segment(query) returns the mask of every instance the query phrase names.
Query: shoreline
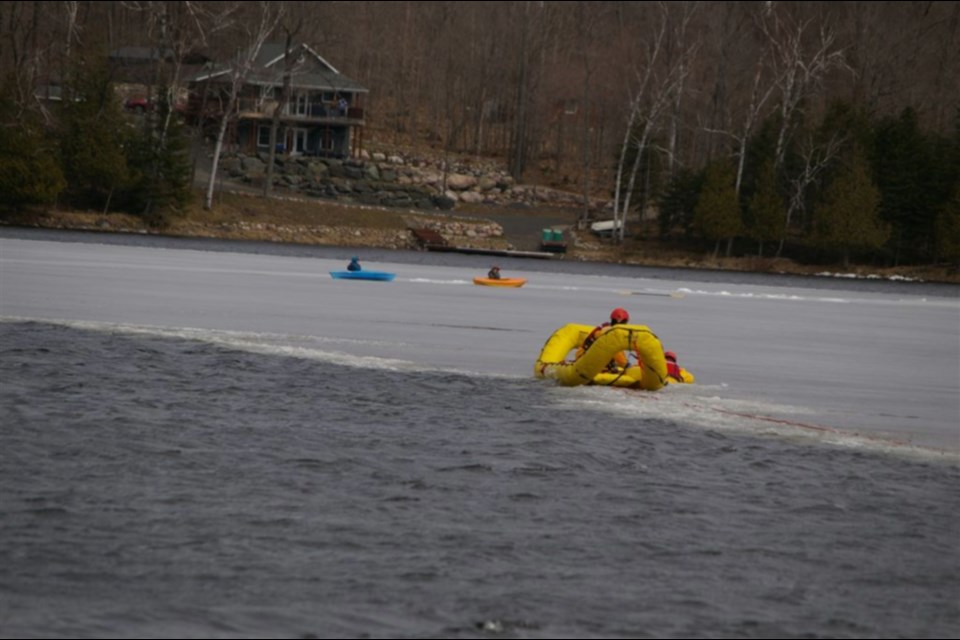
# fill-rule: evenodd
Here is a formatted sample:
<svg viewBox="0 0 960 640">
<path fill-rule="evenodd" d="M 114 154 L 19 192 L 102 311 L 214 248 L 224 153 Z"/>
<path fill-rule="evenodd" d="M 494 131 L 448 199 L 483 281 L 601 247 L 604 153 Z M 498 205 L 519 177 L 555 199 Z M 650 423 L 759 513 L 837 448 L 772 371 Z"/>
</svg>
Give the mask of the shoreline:
<svg viewBox="0 0 960 640">
<path fill-rule="evenodd" d="M 621 246 L 609 244 L 587 232 L 573 229 L 577 211 L 558 209 L 473 208 L 440 213 L 411 210 L 394 210 L 350 203 L 277 197 L 267 200 L 248 194 L 223 191 L 214 210 L 206 212 L 195 202 L 185 214 L 164 219 L 162 224 L 151 225 L 144 217 L 129 214 L 70 211 L 49 211 L 7 215 L 0 219 L 0 227 L 73 231 L 256 242 L 363 249 L 426 250 L 414 239 L 413 227 L 444 224 L 443 234 L 448 245 L 441 250 L 549 261 L 582 262 L 675 269 L 815 277 L 855 280 L 872 280 L 960 284 L 960 271 L 944 266 L 875 267 L 864 265 L 808 265 L 785 259 L 749 257 L 716 257 L 695 253 L 655 240 L 631 240 Z M 566 226 L 567 252 L 547 257 L 538 251 L 539 236 L 532 233 L 541 227 Z"/>
<path fill-rule="evenodd" d="M 498 258 L 499 264 L 509 264 L 511 271 L 563 271 L 566 264 L 571 273 L 587 272 L 602 275 L 642 277 L 657 280 L 685 279 L 695 283 L 752 282 L 772 284 L 776 286 L 805 286 L 802 281 L 813 286 L 834 290 L 869 291 L 876 287 L 900 286 L 904 294 L 960 299 L 960 288 L 953 282 L 917 279 L 897 276 L 863 275 L 824 271 L 809 273 L 782 271 L 755 271 L 713 268 L 694 265 L 643 264 L 605 261 L 532 259 L 521 256 Z M 422 251 L 413 249 L 287 242 L 254 239 L 184 235 L 146 231 L 106 231 L 102 229 L 54 228 L 0 223 L 0 237 L 42 241 L 45 233 L 51 233 L 50 241 L 83 242 L 112 245 L 155 247 L 192 250 L 235 251 L 299 257 L 322 257 L 346 260 L 349 255 L 361 252 L 373 261 L 424 264 L 449 265 L 449 251 Z M 477 263 L 479 269 L 486 270 L 488 256 L 460 252 L 464 264 Z M 606 269 L 603 274 L 597 273 L 597 269 Z M 203 247 L 204 242 L 215 243 Z M 644 269 L 640 274 L 634 268 Z"/>
</svg>

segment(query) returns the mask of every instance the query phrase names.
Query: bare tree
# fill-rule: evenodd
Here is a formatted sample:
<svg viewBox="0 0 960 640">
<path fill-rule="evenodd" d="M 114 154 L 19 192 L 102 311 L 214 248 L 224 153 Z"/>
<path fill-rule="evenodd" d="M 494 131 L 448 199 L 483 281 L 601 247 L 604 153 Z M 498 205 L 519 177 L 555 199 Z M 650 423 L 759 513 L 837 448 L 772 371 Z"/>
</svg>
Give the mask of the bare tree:
<svg viewBox="0 0 960 640">
<path fill-rule="evenodd" d="M 693 16 L 699 7 L 699 2 L 681 2 L 679 20 L 674 22 L 672 12 L 669 16 L 671 25 L 668 43 L 668 58 L 672 59 L 677 55 L 679 67 L 679 84 L 674 94 L 667 145 L 667 177 L 672 177 L 674 173 L 676 164 L 678 140 L 680 133 L 682 113 L 682 103 L 684 95 L 684 81 L 688 73 L 687 66 L 690 53 L 686 44 L 688 36 L 688 29 Z"/>
<path fill-rule="evenodd" d="M 822 88 L 822 82 L 827 73 L 835 68 L 848 69 L 842 49 L 838 46 L 834 32 L 825 25 L 821 25 L 812 38 L 814 45 L 808 47 L 808 32 L 813 24 L 813 20 L 802 20 L 795 22 L 789 18 L 781 19 L 780 14 L 772 8 L 761 12 L 758 21 L 758 26 L 766 37 L 770 62 L 773 70 L 774 82 L 778 92 L 780 125 L 777 137 L 774 159 L 777 167 L 782 167 L 786 151 L 788 136 L 794 125 L 794 117 L 804 101 Z"/>
<path fill-rule="evenodd" d="M 590 211 L 590 192 L 591 156 L 590 149 L 591 97 L 591 80 L 594 68 L 593 57 L 597 54 L 591 45 L 595 40 L 594 34 L 597 26 L 596 12 L 597 2 L 577 2 L 577 19 L 580 55 L 584 70 L 581 108 L 582 116 L 581 151 L 583 179 L 583 207 L 580 220 L 584 223 L 588 220 Z"/>
<path fill-rule="evenodd" d="M 829 167 L 832 162 L 841 150 L 845 142 L 845 137 L 839 134 L 835 134 L 823 144 L 817 144 L 814 140 L 812 135 L 808 136 L 800 148 L 799 153 L 802 164 L 799 171 L 789 179 L 790 191 L 784 226 L 777 255 L 779 256 L 783 243 L 783 238 L 786 232 L 786 227 L 794 214 L 802 214 L 805 210 L 805 201 L 807 189 L 818 180 L 825 169 Z"/>
<path fill-rule="evenodd" d="M 12 99 L 20 116 L 29 107 L 42 105 L 35 99 L 34 94 L 40 69 L 44 64 L 45 53 L 38 41 L 41 28 L 41 11 L 39 2 L 2 2 L 0 6 L 0 77 L 10 80 L 12 84 L 5 84 L 5 90 L 13 92 Z M 49 116 L 45 110 L 41 109 L 45 116 Z"/>
<path fill-rule="evenodd" d="M 464 66 L 459 69 L 463 83 L 464 103 L 470 113 L 464 117 L 472 118 L 471 129 L 473 137 L 470 150 L 478 158 L 485 153 L 495 151 L 490 143 L 489 124 L 499 94 L 498 81 L 503 75 L 501 67 L 504 57 L 502 52 L 505 45 L 502 39 L 486 37 L 487 33 L 498 33 L 501 29 L 500 22 L 505 19 L 500 12 L 492 11 L 482 3 L 476 4 L 471 3 L 459 5 L 469 10 L 465 17 L 469 22 L 469 44 L 466 48 Z M 464 48 L 459 40 L 464 36 L 456 32 L 456 39 L 451 55 Z"/>
<path fill-rule="evenodd" d="M 65 12 L 66 22 L 64 48 L 64 52 L 63 57 L 65 62 L 69 62 L 71 58 L 72 46 L 75 41 L 79 42 L 80 32 L 81 27 L 78 23 L 77 17 L 80 3 L 74 0 L 65 0 L 62 2 Z"/>
<path fill-rule="evenodd" d="M 521 25 L 521 47 L 519 55 L 519 65 L 515 103 L 515 116 L 511 142 L 511 151 L 509 163 L 509 171 L 515 180 L 520 180 L 526 166 L 527 154 L 528 133 L 527 129 L 530 104 L 529 95 L 529 87 L 532 19 L 530 1 L 525 0 Z"/>
<path fill-rule="evenodd" d="M 144 121 L 145 132 L 153 148 L 153 161 L 150 169 L 153 180 L 161 179 L 163 159 L 170 145 L 170 134 L 181 92 L 184 63 L 190 53 L 207 45 L 208 37 L 224 25 L 222 17 L 209 12 L 203 3 L 187 1 L 159 2 L 130 3 L 127 8 L 134 13 L 141 13 L 154 44 L 155 58 L 155 71 L 146 96 L 159 105 L 159 109 L 149 111 Z M 152 197 L 146 205 L 148 211 L 153 207 Z"/>
<path fill-rule="evenodd" d="M 957 94 L 957 71 L 960 66 L 960 56 L 957 45 L 960 34 L 960 3 L 946 3 L 953 6 L 949 17 L 945 22 L 945 35 L 939 44 L 941 48 L 939 58 L 935 67 L 937 69 L 935 81 L 934 97 L 935 111 L 934 126 L 939 129 L 946 126 L 952 114 L 949 109 L 950 105 L 956 105 L 956 100 L 950 100 L 949 91 L 953 92 L 955 99 Z"/>
<path fill-rule="evenodd" d="M 707 132 L 724 134 L 732 138 L 736 145 L 736 154 L 738 158 L 736 171 L 735 186 L 736 195 L 740 195 L 747 152 L 747 147 L 755 126 L 760 119 L 766 104 L 774 92 L 776 86 L 771 83 L 763 90 L 762 81 L 764 66 L 762 59 L 757 61 L 753 81 L 750 101 L 744 112 L 742 121 L 739 129 L 735 131 L 730 131 L 707 128 Z"/>
<path fill-rule="evenodd" d="M 635 69 L 637 88 L 630 100 L 629 115 L 616 173 L 614 207 L 614 226 L 618 240 L 622 242 L 625 236 L 626 218 L 635 189 L 638 172 L 648 145 L 661 122 L 661 117 L 674 100 L 676 92 L 682 87 L 687 68 L 687 61 L 695 49 L 695 44 L 668 63 L 665 71 L 659 74 L 659 64 L 668 30 L 668 9 L 665 3 L 659 3 L 660 10 L 659 23 L 651 39 L 647 45 L 642 66 Z M 635 154 L 629 175 L 625 176 L 627 154 L 632 147 Z M 625 178 L 628 184 L 623 184 Z"/>
<path fill-rule="evenodd" d="M 283 25 L 286 34 L 284 54 L 284 64 L 281 94 L 273 110 L 269 138 L 269 150 L 263 194 L 264 198 L 269 198 L 272 194 L 276 155 L 277 139 L 281 116 L 286 110 L 290 100 L 291 92 L 292 78 L 297 60 L 293 47 L 293 39 L 304 25 L 301 17 L 291 25 Z"/>
<path fill-rule="evenodd" d="M 223 17 L 210 13 L 201 3 L 188 1 L 173 2 L 147 2 L 144 7 L 149 27 L 156 39 L 156 73 L 155 82 L 158 91 L 163 91 L 165 95 L 157 95 L 158 100 L 171 107 L 162 111 L 163 120 L 158 126 L 160 145 L 164 146 L 181 89 L 184 60 L 191 51 L 208 46 L 208 36 L 223 26 Z"/>
<path fill-rule="evenodd" d="M 284 4 L 265 1 L 257 2 L 258 14 L 257 19 L 250 24 L 244 24 L 246 50 L 238 50 L 231 66 L 224 73 L 228 76 L 227 99 L 219 127 L 213 154 L 210 176 L 206 194 L 204 207 L 208 210 L 212 208 L 216 176 L 224 141 L 229 124 L 232 119 L 238 96 L 244 82 L 252 70 L 264 43 L 277 26 L 284 13 Z"/>
<path fill-rule="evenodd" d="M 762 12 L 758 21 L 759 28 L 765 34 L 779 98 L 779 116 L 780 122 L 774 154 L 775 168 L 782 170 L 787 150 L 788 138 L 795 124 L 795 117 L 804 100 L 818 92 L 827 73 L 834 68 L 848 69 L 843 52 L 837 45 L 835 33 L 825 25 L 821 25 L 812 38 L 808 38 L 808 31 L 813 24 L 811 20 L 798 20 L 782 19 L 777 11 L 771 8 Z M 793 213 L 798 210 L 792 204 L 787 210 L 783 234 L 780 239 L 777 256 L 782 252 L 787 230 L 791 225 Z M 808 47 L 807 41 L 812 39 L 813 45 Z M 806 179 L 800 176 L 801 183 Z"/>
<path fill-rule="evenodd" d="M 636 92 L 630 97 L 627 121 L 617 163 L 614 194 L 614 228 L 617 239 L 622 242 L 624 236 L 622 231 L 629 206 L 629 195 L 621 196 L 622 192 L 632 193 L 633 184 L 642 154 L 641 145 L 635 143 L 636 136 L 635 129 L 640 118 L 645 95 L 653 81 L 654 69 L 662 49 L 666 31 L 666 21 L 661 19 L 659 28 L 653 35 L 651 42 L 647 45 L 645 65 L 640 69 L 633 69 L 639 83 Z M 630 175 L 629 186 L 623 185 L 629 148 L 634 144 L 638 149 L 634 169 Z M 648 118 L 644 133 L 648 135 L 650 127 L 654 121 Z M 646 135 L 642 143 L 645 145 Z"/>
<path fill-rule="evenodd" d="M 839 33 L 846 48 L 849 63 L 855 71 L 853 81 L 832 88 L 834 95 L 846 95 L 855 103 L 864 105 L 870 114 L 879 116 L 899 113 L 906 106 L 914 106 L 934 130 L 943 131 L 951 126 L 953 109 L 960 98 L 960 83 L 956 82 L 960 52 L 957 42 L 960 35 L 960 4 L 953 2 L 856 2 L 843 4 L 845 9 L 839 14 L 845 21 L 845 31 Z"/>
</svg>

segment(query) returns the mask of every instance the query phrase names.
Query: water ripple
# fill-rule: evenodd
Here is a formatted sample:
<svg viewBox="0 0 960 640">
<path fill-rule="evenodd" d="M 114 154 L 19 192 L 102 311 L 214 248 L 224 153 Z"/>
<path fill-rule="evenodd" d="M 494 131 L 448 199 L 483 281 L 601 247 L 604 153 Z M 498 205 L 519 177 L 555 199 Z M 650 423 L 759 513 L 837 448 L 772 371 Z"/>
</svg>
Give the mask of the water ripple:
<svg viewBox="0 0 960 640">
<path fill-rule="evenodd" d="M 11 637 L 611 637 L 952 636 L 960 626 L 957 532 L 960 528 L 960 471 L 955 463 L 728 431 L 721 433 L 634 411 L 609 421 L 608 404 L 632 401 L 595 388 L 570 393 L 532 381 L 483 379 L 438 372 L 380 370 L 227 347 L 200 339 L 84 329 L 32 322 L 0 322 L 0 482 L 0 597 L 4 601 L 3 635 Z"/>
</svg>

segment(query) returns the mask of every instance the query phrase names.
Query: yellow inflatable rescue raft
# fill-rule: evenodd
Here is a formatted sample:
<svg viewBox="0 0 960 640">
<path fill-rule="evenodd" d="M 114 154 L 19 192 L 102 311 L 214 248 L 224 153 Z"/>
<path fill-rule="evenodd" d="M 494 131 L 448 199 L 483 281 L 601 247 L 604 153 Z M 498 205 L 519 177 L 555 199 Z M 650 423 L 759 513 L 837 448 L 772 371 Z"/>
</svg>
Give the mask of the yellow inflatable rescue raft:
<svg viewBox="0 0 960 640">
<path fill-rule="evenodd" d="M 591 346 L 572 361 L 566 359 L 570 352 L 581 347 L 586 337 L 595 329 L 589 325 L 569 324 L 556 331 L 546 342 L 534 367 L 534 373 L 539 378 L 553 378 L 565 386 L 591 384 L 635 388 L 654 391 L 674 382 L 694 383 L 694 375 L 679 367 L 679 379 L 670 376 L 662 344 L 658 338 L 648 327 L 641 325 L 620 324 L 603 329 Z M 608 371 L 608 364 L 619 352 L 633 352 L 640 363 L 634 366 L 618 367 L 613 371 Z"/>
</svg>

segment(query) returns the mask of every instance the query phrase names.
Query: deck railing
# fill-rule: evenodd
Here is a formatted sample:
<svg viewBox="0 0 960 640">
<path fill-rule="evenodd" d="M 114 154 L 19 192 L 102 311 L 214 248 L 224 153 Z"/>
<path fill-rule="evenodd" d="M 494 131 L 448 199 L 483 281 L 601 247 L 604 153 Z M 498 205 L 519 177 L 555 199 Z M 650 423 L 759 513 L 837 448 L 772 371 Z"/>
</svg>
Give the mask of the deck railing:
<svg viewBox="0 0 960 640">
<path fill-rule="evenodd" d="M 306 103 L 302 102 L 291 102 L 287 104 L 283 112 L 284 119 L 320 120 L 360 121 L 364 119 L 364 109 L 353 105 L 343 109 L 334 104 L 320 101 Z M 237 112 L 247 117 L 255 117 L 272 118 L 277 102 L 270 100 L 262 101 L 246 98 L 238 100 Z"/>
</svg>

